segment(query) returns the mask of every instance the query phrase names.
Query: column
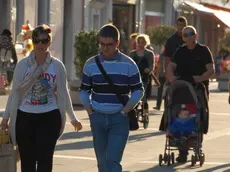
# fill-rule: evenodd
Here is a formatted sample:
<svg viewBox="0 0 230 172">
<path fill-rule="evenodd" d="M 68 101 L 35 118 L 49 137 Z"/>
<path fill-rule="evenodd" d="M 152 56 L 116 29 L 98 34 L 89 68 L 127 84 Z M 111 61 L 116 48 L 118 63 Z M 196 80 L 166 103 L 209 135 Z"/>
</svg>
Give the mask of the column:
<svg viewBox="0 0 230 172">
<path fill-rule="evenodd" d="M 24 0 L 17 0 L 16 3 L 17 10 L 16 11 L 17 18 L 16 21 L 16 35 L 17 35 L 21 32 L 21 28 L 22 24 L 24 24 L 25 21 L 24 20 L 25 16 L 24 18 L 25 15 L 24 10 L 25 12 Z"/>
<path fill-rule="evenodd" d="M 90 20 L 89 15 L 89 0 L 85 0 L 84 3 L 84 30 L 87 30 L 85 31 L 89 30 L 89 18 Z"/>
<path fill-rule="evenodd" d="M 51 28 L 53 36 L 53 40 L 50 49 L 53 55 L 61 60 L 63 60 L 63 28 L 64 10 L 64 0 L 50 0 L 48 5 L 50 8 L 49 14 L 47 17 L 47 21 L 49 21 L 49 24 Z"/>
<path fill-rule="evenodd" d="M 48 24 L 49 22 L 49 13 L 50 7 L 49 9 L 50 5 L 50 2 L 54 2 L 53 1 L 47 0 L 38 0 L 38 5 L 37 3 L 38 7 L 38 20 L 37 18 L 38 25 L 40 24 L 44 24 L 44 23 Z M 55 0 L 54 1 L 55 2 Z"/>
</svg>

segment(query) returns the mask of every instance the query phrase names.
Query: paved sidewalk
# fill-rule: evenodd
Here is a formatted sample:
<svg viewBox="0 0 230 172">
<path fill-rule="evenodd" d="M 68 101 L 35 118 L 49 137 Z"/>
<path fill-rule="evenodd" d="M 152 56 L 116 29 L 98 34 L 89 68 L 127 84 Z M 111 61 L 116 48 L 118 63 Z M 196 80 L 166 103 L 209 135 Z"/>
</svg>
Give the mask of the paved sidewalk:
<svg viewBox="0 0 230 172">
<path fill-rule="evenodd" d="M 209 134 L 204 136 L 203 150 L 206 156 L 206 160 L 203 167 L 197 166 L 191 168 L 189 160 L 187 164 L 176 164 L 170 167 L 166 166 L 159 167 L 158 162 L 158 156 L 163 153 L 165 141 L 165 133 L 158 131 L 159 123 L 163 112 L 151 110 L 149 129 L 145 130 L 142 127 L 140 130 L 131 132 L 124 156 L 122 163 L 124 172 L 170 172 L 174 171 L 193 172 L 230 172 L 230 125 L 229 127 L 230 119 L 230 106 L 227 102 L 228 98 L 228 93 L 222 92 L 214 92 L 210 94 L 210 125 Z M 58 142 L 54 157 L 54 172 L 97 172 L 96 161 L 93 148 L 92 137 L 88 117 L 85 110 L 79 108 L 75 108 L 77 116 L 82 120 L 84 128 L 80 133 L 74 132 L 70 124 L 67 123 L 65 131 L 62 137 Z M 0 96 L 0 108 L 3 108 L 7 97 Z M 156 101 L 150 101 L 150 108 L 155 106 Z M 17 172 L 21 172 L 19 168 Z M 191 153 L 188 159 L 190 160 Z M 175 153 L 177 155 L 176 150 Z"/>
</svg>

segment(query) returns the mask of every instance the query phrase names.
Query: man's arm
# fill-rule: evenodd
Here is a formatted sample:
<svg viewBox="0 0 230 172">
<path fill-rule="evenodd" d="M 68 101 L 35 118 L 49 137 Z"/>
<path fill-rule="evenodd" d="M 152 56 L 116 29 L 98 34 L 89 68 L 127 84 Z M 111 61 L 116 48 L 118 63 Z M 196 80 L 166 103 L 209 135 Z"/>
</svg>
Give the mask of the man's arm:
<svg viewBox="0 0 230 172">
<path fill-rule="evenodd" d="M 211 52 L 209 48 L 207 47 L 205 47 L 204 52 L 204 56 L 203 58 L 206 70 L 207 71 L 200 76 L 194 76 L 195 83 L 196 82 L 202 82 L 210 79 L 215 72 L 215 69 L 213 57 Z"/>
<path fill-rule="evenodd" d="M 167 66 L 166 71 L 166 78 L 170 83 L 174 81 L 176 78 L 174 75 L 174 71 L 175 71 L 177 67 L 177 63 L 179 60 L 181 52 L 180 50 L 182 49 L 178 48 L 174 54 L 171 60 Z"/>
<path fill-rule="evenodd" d="M 90 102 L 90 98 L 89 98 L 91 93 L 92 85 L 92 80 L 91 75 L 89 71 L 89 68 L 88 61 L 87 61 L 84 67 L 82 77 L 80 91 L 80 96 L 82 103 L 86 109 L 89 115 L 92 111 L 92 108 Z"/>
<path fill-rule="evenodd" d="M 215 72 L 215 68 L 213 63 L 208 63 L 210 64 L 206 64 L 206 70 L 207 70 L 203 75 L 202 74 L 200 79 L 201 81 L 200 82 L 207 80 L 209 80 Z"/>
<path fill-rule="evenodd" d="M 172 50 L 170 48 L 170 39 L 168 39 L 165 45 L 163 50 L 164 60 L 164 66 L 163 64 L 164 69 L 163 69 L 165 73 L 167 70 L 168 65 L 171 61 L 172 55 Z"/>
<path fill-rule="evenodd" d="M 164 69 L 163 69 L 166 75 L 167 68 L 170 62 L 171 62 L 170 57 L 166 56 L 164 58 L 164 66 L 163 64 Z"/>
<path fill-rule="evenodd" d="M 127 113 L 132 110 L 141 99 L 142 98 L 144 94 L 144 90 L 142 81 L 141 80 L 140 73 L 136 64 L 132 63 L 131 65 L 130 63 L 129 76 L 129 85 L 131 89 L 131 96 L 125 107 L 123 109 L 124 112 Z"/>
<path fill-rule="evenodd" d="M 170 62 L 167 67 L 166 72 L 166 78 L 170 83 L 174 81 L 176 78 L 174 75 L 174 72 L 177 66 L 177 64 L 173 62 Z"/>
</svg>

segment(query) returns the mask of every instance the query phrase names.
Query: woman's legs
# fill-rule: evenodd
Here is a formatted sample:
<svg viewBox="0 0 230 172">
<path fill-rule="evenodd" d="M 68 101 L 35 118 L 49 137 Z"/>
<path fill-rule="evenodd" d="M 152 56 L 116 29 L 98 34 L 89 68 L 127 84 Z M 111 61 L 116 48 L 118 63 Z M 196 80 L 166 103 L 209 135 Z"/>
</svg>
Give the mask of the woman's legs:
<svg viewBox="0 0 230 172">
<path fill-rule="evenodd" d="M 52 172 L 53 162 L 53 157 L 54 151 L 58 137 L 59 137 L 61 125 L 61 116 L 59 110 L 53 110 L 55 111 L 48 112 L 41 115 L 38 121 L 38 126 L 36 132 L 36 141 L 37 161 L 37 172 Z"/>
<path fill-rule="evenodd" d="M 16 138 L 20 154 L 21 162 L 21 172 L 36 172 L 36 151 L 35 144 L 36 140 L 35 136 L 36 126 L 36 121 L 31 114 L 23 112 L 19 110 L 18 111 L 16 123 Z"/>
<path fill-rule="evenodd" d="M 18 111 L 16 126 L 16 137 L 18 145 L 21 158 L 21 172 L 36 172 L 36 161 L 37 163 L 37 172 L 52 172 L 53 155 L 55 146 L 60 133 L 61 123 L 61 116 L 59 110 L 55 110 L 45 113 L 39 114 L 35 114 L 27 113 L 20 111 Z"/>
</svg>

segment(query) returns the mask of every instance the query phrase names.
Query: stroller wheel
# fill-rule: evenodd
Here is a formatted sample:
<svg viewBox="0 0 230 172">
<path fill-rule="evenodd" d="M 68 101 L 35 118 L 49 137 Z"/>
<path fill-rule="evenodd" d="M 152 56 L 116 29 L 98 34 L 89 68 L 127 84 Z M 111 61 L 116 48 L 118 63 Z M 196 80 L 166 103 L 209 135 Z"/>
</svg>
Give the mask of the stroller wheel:
<svg viewBox="0 0 230 172">
<path fill-rule="evenodd" d="M 167 165 L 170 166 L 171 164 L 171 156 L 169 154 L 167 157 Z"/>
<path fill-rule="evenodd" d="M 205 159 L 205 154 L 203 152 L 200 156 L 200 165 L 202 168 L 203 163 L 204 165 Z"/>
<path fill-rule="evenodd" d="M 168 160 L 168 156 L 167 153 L 165 153 L 163 159 L 165 164 L 166 164 Z"/>
<path fill-rule="evenodd" d="M 175 162 L 175 155 L 173 151 L 171 154 L 171 159 L 173 165 Z"/>
<path fill-rule="evenodd" d="M 163 159 L 163 155 L 161 153 L 159 156 L 159 166 L 162 166 Z"/>
<path fill-rule="evenodd" d="M 146 114 L 143 118 L 143 128 L 146 129 L 148 128 L 149 122 L 149 116 L 147 115 Z"/>
<path fill-rule="evenodd" d="M 196 157 L 197 156 L 193 155 L 191 157 L 191 166 L 194 166 L 196 163 Z"/>
</svg>

